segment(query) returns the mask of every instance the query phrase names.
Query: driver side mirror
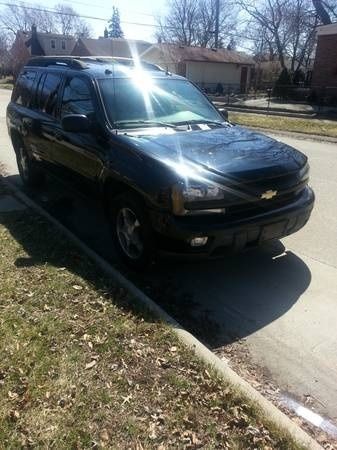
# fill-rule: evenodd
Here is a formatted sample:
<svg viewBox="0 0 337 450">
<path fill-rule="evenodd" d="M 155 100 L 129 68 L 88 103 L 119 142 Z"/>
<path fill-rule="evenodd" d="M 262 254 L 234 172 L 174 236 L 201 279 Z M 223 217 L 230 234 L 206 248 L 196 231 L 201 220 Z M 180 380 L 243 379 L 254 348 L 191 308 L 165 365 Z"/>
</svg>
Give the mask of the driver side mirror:
<svg viewBox="0 0 337 450">
<path fill-rule="evenodd" d="M 88 133 L 91 131 L 91 123 L 87 116 L 86 115 L 78 114 L 69 114 L 71 115 L 67 115 L 62 118 L 61 123 L 62 129 L 69 132 L 73 132 Z"/>
<path fill-rule="evenodd" d="M 228 115 L 228 110 L 227 110 L 224 108 L 218 108 L 218 110 L 222 117 L 227 121 L 229 120 Z"/>
</svg>

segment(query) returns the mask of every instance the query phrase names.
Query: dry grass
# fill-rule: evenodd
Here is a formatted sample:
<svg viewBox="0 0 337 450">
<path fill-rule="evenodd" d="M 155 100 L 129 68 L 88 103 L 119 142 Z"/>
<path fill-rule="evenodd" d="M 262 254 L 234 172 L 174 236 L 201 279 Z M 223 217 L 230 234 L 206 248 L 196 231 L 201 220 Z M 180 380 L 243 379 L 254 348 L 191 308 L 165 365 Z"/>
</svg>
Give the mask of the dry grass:
<svg viewBox="0 0 337 450">
<path fill-rule="evenodd" d="M 4 78 L 0 78 L 0 89 L 5 89 L 12 90 L 13 88 L 13 78 L 11 77 L 8 77 Z"/>
<path fill-rule="evenodd" d="M 332 137 L 337 137 L 337 121 L 295 118 L 276 116 L 270 116 L 259 114 L 229 112 L 229 117 L 232 122 L 250 127 L 257 127 L 292 132 L 297 132 L 301 133 Z"/>
<path fill-rule="evenodd" d="M 33 447 L 38 448 L 146 448 L 232 448 L 291 449 L 296 447 L 289 439 L 263 422 L 254 406 L 244 400 L 180 344 L 169 328 L 138 308 L 125 291 L 112 283 L 59 233 L 43 219 L 30 211 L 19 212 L 0 215 L 1 275 L 0 320 L 0 437 L 1 448 Z M 5 192 L 0 183 L 0 195 Z"/>
</svg>

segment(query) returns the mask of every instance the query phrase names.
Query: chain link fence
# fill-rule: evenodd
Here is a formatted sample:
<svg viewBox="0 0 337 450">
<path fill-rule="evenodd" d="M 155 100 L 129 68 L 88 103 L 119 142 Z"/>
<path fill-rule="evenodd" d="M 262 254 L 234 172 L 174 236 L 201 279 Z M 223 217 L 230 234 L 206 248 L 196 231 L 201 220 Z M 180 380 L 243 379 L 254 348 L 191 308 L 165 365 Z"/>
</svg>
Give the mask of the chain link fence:
<svg viewBox="0 0 337 450">
<path fill-rule="evenodd" d="M 229 106 L 241 108 L 271 110 L 288 110 L 293 112 L 320 113 L 328 112 L 330 114 L 337 114 L 337 86 L 332 86 L 312 85 L 308 86 L 302 85 L 283 85 L 268 83 L 265 84 L 258 89 L 250 88 L 246 92 L 242 92 L 239 84 L 233 85 L 221 83 L 209 83 L 205 88 L 201 83 L 197 83 L 201 89 L 208 94 L 212 101 L 220 102 L 225 106 Z"/>
</svg>

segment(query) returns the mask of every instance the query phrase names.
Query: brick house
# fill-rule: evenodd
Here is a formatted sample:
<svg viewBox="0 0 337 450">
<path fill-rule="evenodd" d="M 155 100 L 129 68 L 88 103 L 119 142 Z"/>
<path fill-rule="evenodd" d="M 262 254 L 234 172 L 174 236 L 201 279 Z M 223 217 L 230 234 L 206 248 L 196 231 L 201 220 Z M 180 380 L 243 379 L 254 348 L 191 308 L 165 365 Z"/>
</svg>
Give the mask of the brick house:
<svg viewBox="0 0 337 450">
<path fill-rule="evenodd" d="M 312 86 L 319 86 L 331 88 L 337 88 L 337 23 L 330 24 L 318 27 L 317 32 L 317 38 L 318 38 L 316 54 L 314 65 L 312 80 Z"/>
</svg>

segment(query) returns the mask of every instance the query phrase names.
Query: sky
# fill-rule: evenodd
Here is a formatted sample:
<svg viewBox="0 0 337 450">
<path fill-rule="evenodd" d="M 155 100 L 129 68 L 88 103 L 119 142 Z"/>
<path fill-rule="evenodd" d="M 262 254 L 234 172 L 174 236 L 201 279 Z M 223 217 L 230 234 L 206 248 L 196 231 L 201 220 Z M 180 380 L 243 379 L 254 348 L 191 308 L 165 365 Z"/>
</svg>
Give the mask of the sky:
<svg viewBox="0 0 337 450">
<path fill-rule="evenodd" d="M 103 35 L 104 29 L 108 21 L 112 14 L 112 6 L 118 7 L 120 12 L 121 22 L 122 29 L 126 38 L 133 39 L 141 39 L 155 42 L 155 36 L 156 28 L 152 26 L 136 25 L 125 22 L 134 22 L 152 25 L 156 24 L 156 17 L 164 14 L 166 10 L 166 0 L 110 0 L 75 0 L 71 1 L 53 0 L 43 0 L 43 6 L 47 8 L 53 8 L 56 3 L 65 3 L 70 5 L 81 15 L 95 16 L 107 20 L 92 20 L 86 19 L 92 28 L 93 32 L 93 37 L 98 37 Z M 29 1 L 24 0 L 25 4 Z"/>
</svg>

